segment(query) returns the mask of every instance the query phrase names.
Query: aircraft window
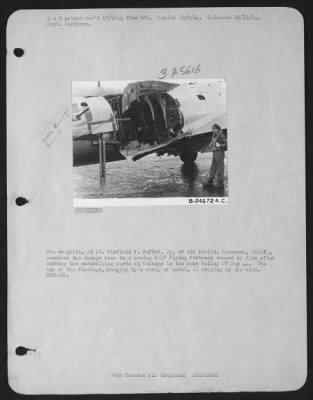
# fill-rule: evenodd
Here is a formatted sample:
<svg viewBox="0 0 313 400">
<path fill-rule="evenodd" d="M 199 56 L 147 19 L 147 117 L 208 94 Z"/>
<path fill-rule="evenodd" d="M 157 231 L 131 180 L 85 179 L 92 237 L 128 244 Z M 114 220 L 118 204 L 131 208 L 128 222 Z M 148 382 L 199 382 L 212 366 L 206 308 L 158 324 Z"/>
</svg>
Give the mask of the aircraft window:
<svg viewBox="0 0 313 400">
<path fill-rule="evenodd" d="M 88 104 L 84 102 L 83 103 L 82 101 L 81 106 L 86 107 L 88 107 Z"/>
<path fill-rule="evenodd" d="M 73 103 L 72 106 L 72 113 L 78 113 L 79 111 L 79 109 L 76 103 Z"/>
<path fill-rule="evenodd" d="M 205 96 L 201 95 L 197 95 L 197 97 L 201 100 L 205 100 Z"/>
</svg>

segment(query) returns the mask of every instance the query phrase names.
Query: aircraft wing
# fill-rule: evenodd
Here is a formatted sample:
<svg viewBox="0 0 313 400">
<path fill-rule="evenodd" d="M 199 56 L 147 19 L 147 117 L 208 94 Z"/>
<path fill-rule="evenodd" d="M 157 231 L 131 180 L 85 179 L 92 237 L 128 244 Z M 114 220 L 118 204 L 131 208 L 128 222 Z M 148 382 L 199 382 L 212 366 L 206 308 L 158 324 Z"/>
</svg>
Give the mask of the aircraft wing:
<svg viewBox="0 0 313 400">
<path fill-rule="evenodd" d="M 184 128 L 185 131 L 190 130 L 192 131 L 192 135 L 194 136 L 202 134 L 211 131 L 214 124 L 219 124 L 222 128 L 226 127 L 226 113 L 216 112 L 215 113 L 211 113 L 205 114 L 201 116 L 199 115 L 193 120 L 190 118 L 185 125 Z"/>
<path fill-rule="evenodd" d="M 138 153 L 134 156 L 132 157 L 133 161 L 136 161 L 148 155 L 159 151 L 165 148 L 171 144 L 180 140 L 187 137 L 190 137 L 191 133 L 188 131 L 184 132 L 179 133 L 175 138 L 174 138 L 164 143 L 160 144 L 148 149 Z"/>
<path fill-rule="evenodd" d="M 138 100 L 142 96 L 147 96 L 153 94 L 160 94 L 165 93 L 181 85 L 175 83 L 171 83 L 163 81 L 140 81 L 134 82 L 128 84 L 124 90 L 122 98 L 122 112 L 125 112 L 130 106 L 133 101 Z"/>
<path fill-rule="evenodd" d="M 175 138 L 153 147 L 142 151 L 132 157 L 133 161 L 136 161 L 152 153 L 162 153 L 162 149 L 166 152 L 170 149 L 173 155 L 173 149 L 181 150 L 184 139 L 188 138 L 191 147 L 198 152 L 205 153 L 209 151 L 208 145 L 210 142 L 212 136 L 208 134 L 212 131 L 212 125 L 216 123 L 217 124 L 224 128 L 226 127 L 226 113 L 216 112 L 218 113 L 211 113 L 208 115 L 199 116 L 189 122 L 183 127 L 183 131 L 178 134 Z"/>
</svg>

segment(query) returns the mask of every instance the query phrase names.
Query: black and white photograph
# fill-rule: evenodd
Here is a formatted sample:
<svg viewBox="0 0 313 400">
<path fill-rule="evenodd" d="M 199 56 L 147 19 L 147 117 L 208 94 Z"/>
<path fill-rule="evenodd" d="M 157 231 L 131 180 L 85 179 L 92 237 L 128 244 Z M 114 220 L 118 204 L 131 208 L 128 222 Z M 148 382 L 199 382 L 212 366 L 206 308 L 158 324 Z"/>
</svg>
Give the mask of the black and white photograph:
<svg viewBox="0 0 313 400">
<path fill-rule="evenodd" d="M 142 204 L 142 199 L 146 199 L 149 204 L 190 204 L 204 201 L 216 204 L 226 204 L 228 199 L 228 166 L 227 161 L 228 143 L 226 103 L 226 81 L 223 77 L 216 79 L 145 80 L 137 81 L 72 81 L 73 179 L 74 206 L 116 204 L 109 200 L 118 199 L 121 204 Z"/>
</svg>

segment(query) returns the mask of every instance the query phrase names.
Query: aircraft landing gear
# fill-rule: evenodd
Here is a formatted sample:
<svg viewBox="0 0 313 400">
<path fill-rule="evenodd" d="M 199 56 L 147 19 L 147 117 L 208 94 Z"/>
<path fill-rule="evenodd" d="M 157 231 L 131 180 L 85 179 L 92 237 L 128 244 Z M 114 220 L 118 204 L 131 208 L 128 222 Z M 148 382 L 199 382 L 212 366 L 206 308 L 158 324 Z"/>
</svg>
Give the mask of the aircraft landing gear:
<svg viewBox="0 0 313 400">
<path fill-rule="evenodd" d="M 100 193 L 103 194 L 104 192 L 105 181 L 106 173 L 106 168 L 105 170 L 106 164 L 106 155 L 104 134 L 100 133 L 98 137 L 99 149 L 99 165 L 100 189 Z"/>
<path fill-rule="evenodd" d="M 184 151 L 184 152 L 180 154 L 180 158 L 184 163 L 185 164 L 192 164 L 196 160 L 198 153 L 196 151 L 192 151 L 188 150 L 190 151 Z"/>
</svg>

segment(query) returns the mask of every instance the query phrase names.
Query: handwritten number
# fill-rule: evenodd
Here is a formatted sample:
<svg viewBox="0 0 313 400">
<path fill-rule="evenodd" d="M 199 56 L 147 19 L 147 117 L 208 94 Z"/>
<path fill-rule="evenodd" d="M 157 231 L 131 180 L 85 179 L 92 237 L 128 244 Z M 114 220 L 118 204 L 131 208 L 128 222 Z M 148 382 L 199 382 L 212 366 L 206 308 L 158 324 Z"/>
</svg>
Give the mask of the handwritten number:
<svg viewBox="0 0 313 400">
<path fill-rule="evenodd" d="M 186 66 L 186 65 L 181 66 L 180 68 L 174 67 L 171 70 L 170 68 L 171 74 L 170 72 L 170 77 L 173 78 L 177 75 L 183 75 L 194 74 L 198 74 L 200 71 L 201 64 L 198 64 L 196 67 L 191 65 Z M 156 78 L 160 79 L 163 79 L 167 77 L 168 75 L 168 68 L 164 68 L 160 71 L 160 75 Z"/>
<path fill-rule="evenodd" d="M 157 78 L 161 79 L 164 79 L 167 75 L 167 68 L 165 68 L 161 70 L 160 75 L 162 75 Z"/>
</svg>

